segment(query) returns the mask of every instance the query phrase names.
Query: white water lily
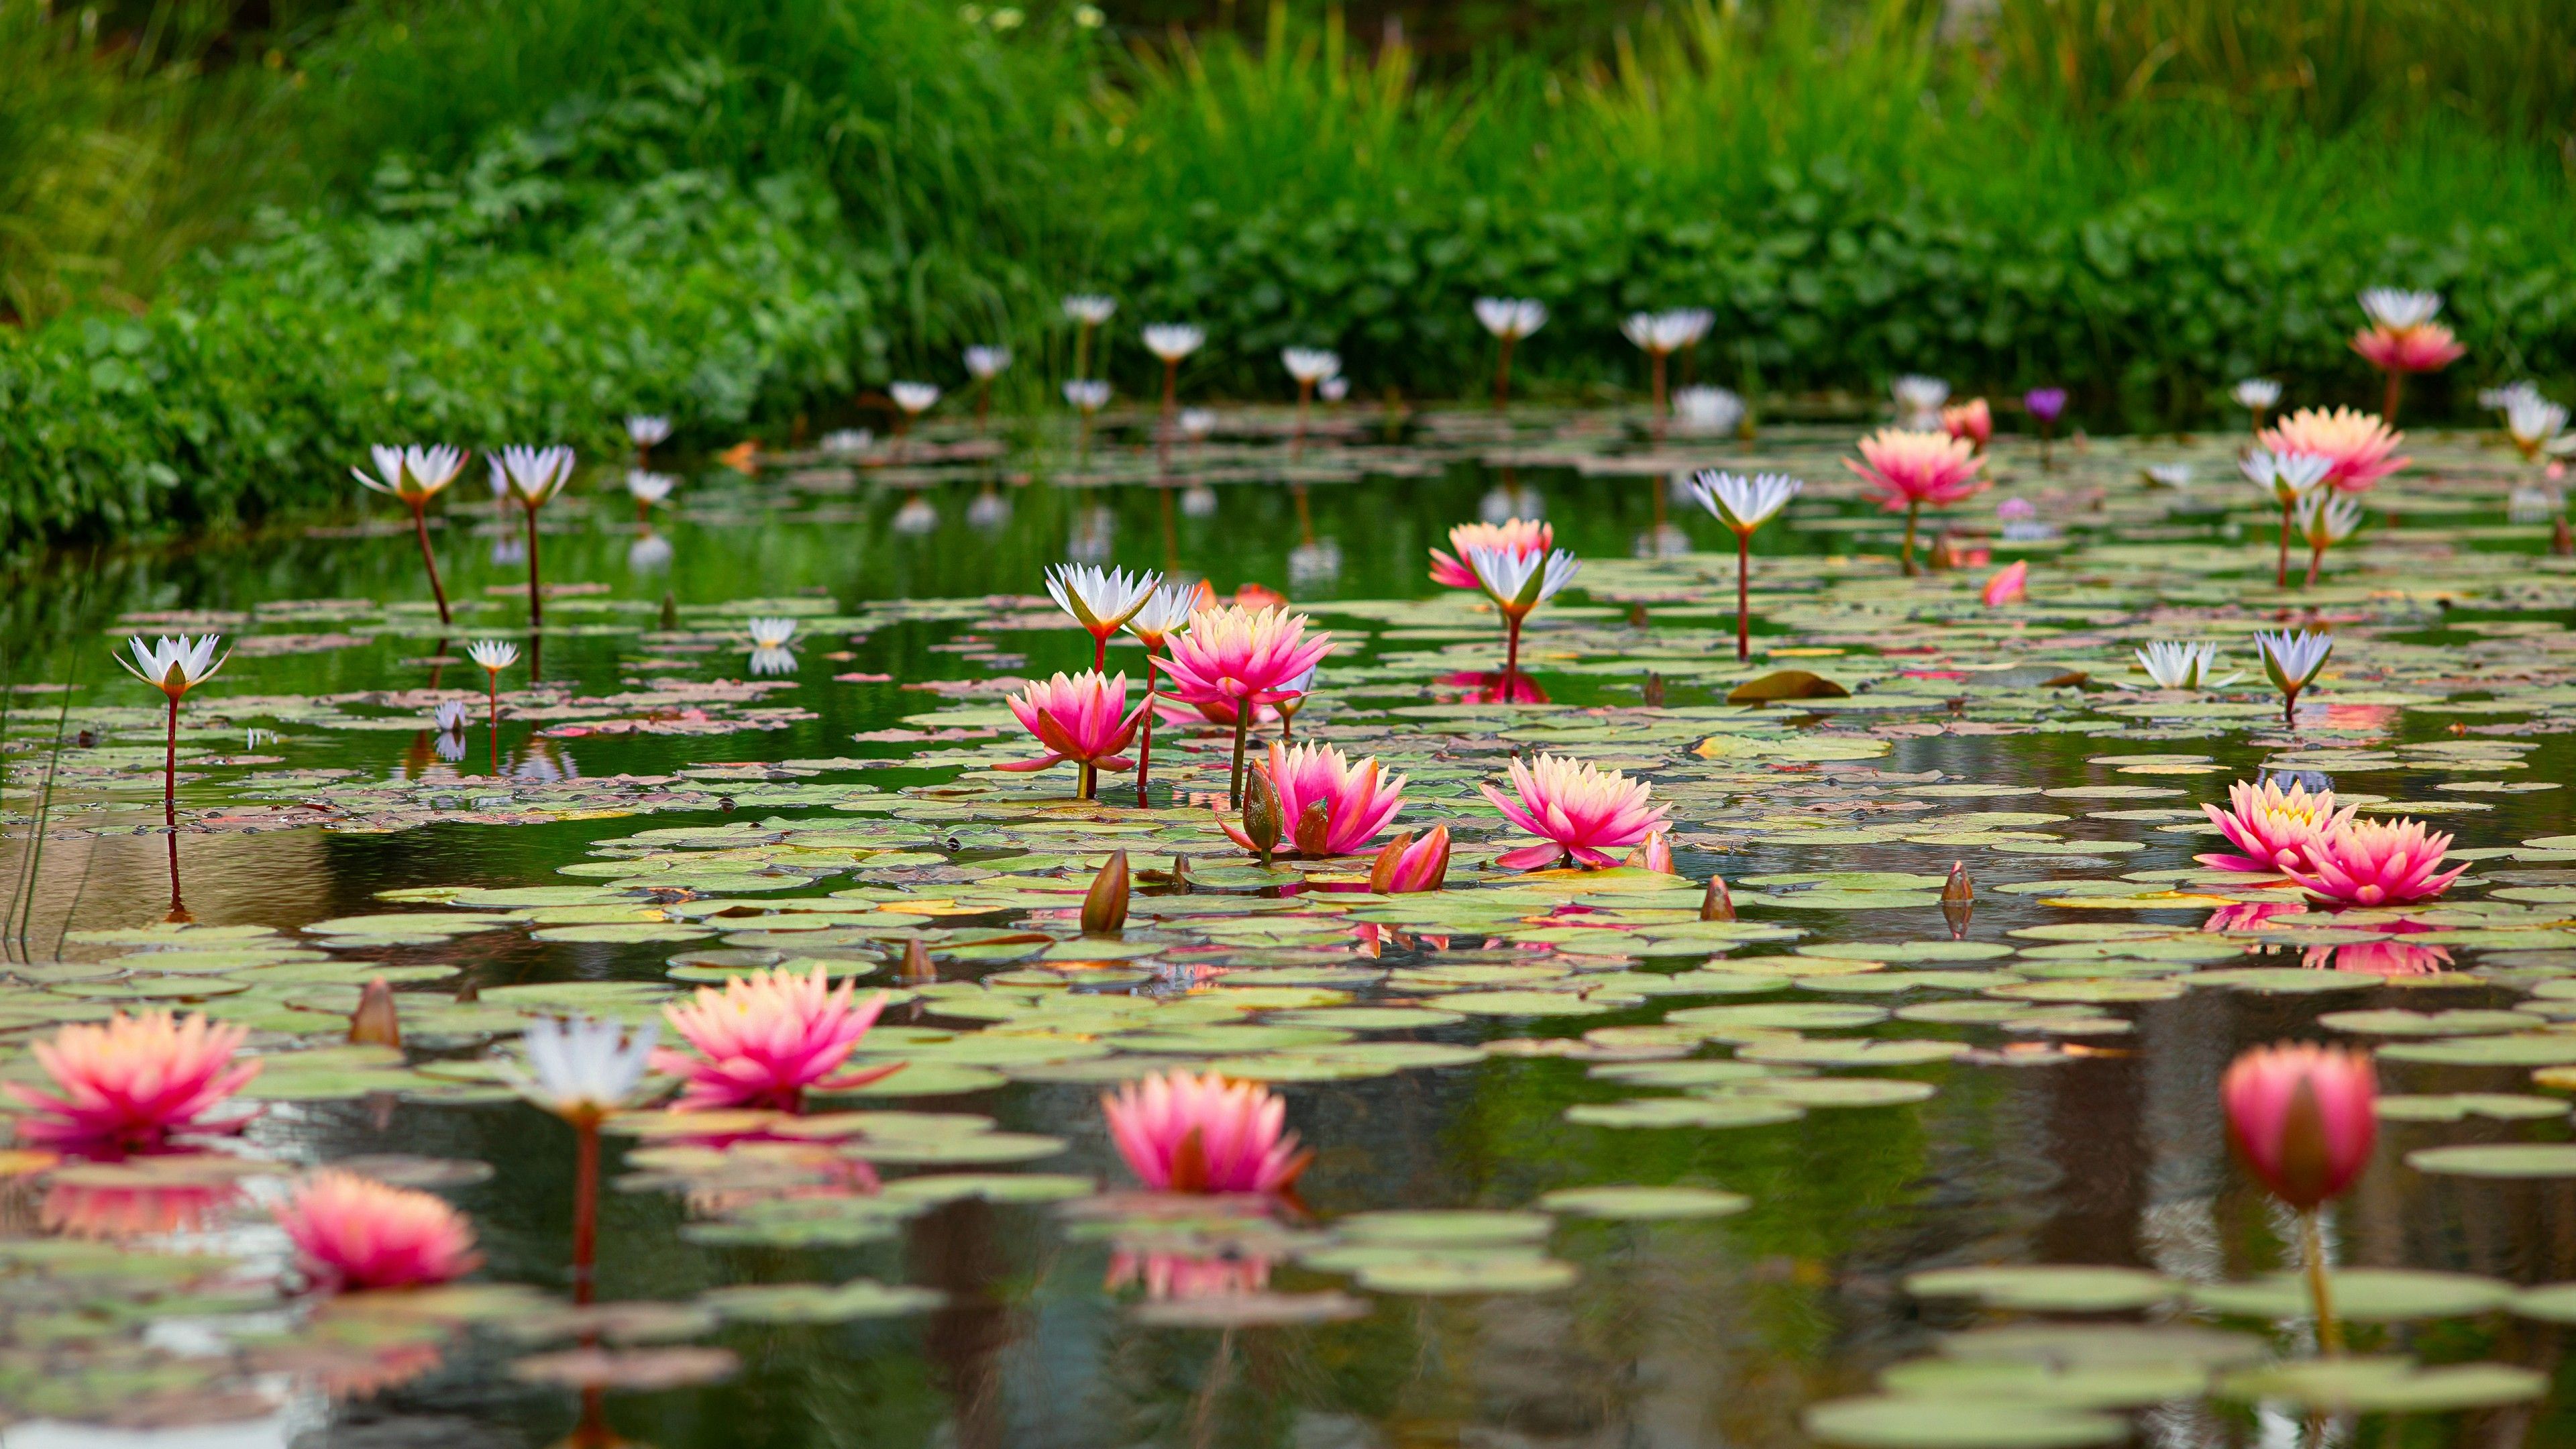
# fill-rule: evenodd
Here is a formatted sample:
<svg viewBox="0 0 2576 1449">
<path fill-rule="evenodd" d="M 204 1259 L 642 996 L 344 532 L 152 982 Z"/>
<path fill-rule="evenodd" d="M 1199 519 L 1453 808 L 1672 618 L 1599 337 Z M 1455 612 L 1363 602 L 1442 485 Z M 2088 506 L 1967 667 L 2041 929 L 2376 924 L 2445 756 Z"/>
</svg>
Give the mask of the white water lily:
<svg viewBox="0 0 2576 1449">
<path fill-rule="evenodd" d="M 2282 505 L 2292 506 L 2320 485 L 2333 467 L 2332 460 L 2321 455 L 2297 452 L 2276 454 L 2266 449 L 2257 448 L 2249 451 L 2240 461 L 2240 470 L 2246 478 Z"/>
<path fill-rule="evenodd" d="M 825 434 L 820 441 L 822 451 L 829 455 L 846 457 L 865 453 L 874 443 L 872 431 L 865 429 L 839 429 Z"/>
<path fill-rule="evenodd" d="M 1194 586 L 1166 582 L 1156 587 L 1144 602 L 1132 611 L 1122 627 L 1152 650 L 1186 628 L 1199 603 L 1199 592 Z"/>
<path fill-rule="evenodd" d="M 2157 641 L 2135 651 L 2139 666 L 2160 689 L 2200 689 L 2221 687 L 2241 676 L 2237 672 L 2215 678 L 2213 673 L 2218 661 L 2218 645 L 2210 642 Z"/>
<path fill-rule="evenodd" d="M 747 633 L 758 649 L 784 649 L 798 631 L 799 621 L 793 617 L 761 616 L 747 619 L 745 625 Z"/>
<path fill-rule="evenodd" d="M 523 1033 L 524 1068 L 504 1057 L 498 1071 L 527 1100 L 580 1126 L 594 1126 L 608 1113 L 628 1104 L 648 1077 L 652 1052 L 658 1040 L 658 1024 L 648 1021 L 630 1029 L 617 1022 L 576 1016 L 566 1019 L 540 1018 L 530 1023 Z"/>
<path fill-rule="evenodd" d="M 980 345 L 964 348 L 963 363 L 969 375 L 980 381 L 989 381 L 1008 368 L 1013 360 L 1012 351 L 1007 346 L 993 345 Z"/>
<path fill-rule="evenodd" d="M 1655 312 L 1631 313 L 1621 324 L 1623 334 L 1635 345 L 1651 354 L 1664 355 L 1696 343 L 1713 325 L 1714 313 L 1705 308 L 1686 308 Z"/>
<path fill-rule="evenodd" d="M 1297 347 L 1284 348 L 1281 355 L 1283 365 L 1292 378 L 1302 386 L 1313 385 L 1337 374 L 1341 367 L 1341 360 L 1337 353 L 1326 349 Z"/>
<path fill-rule="evenodd" d="M 2266 676 L 2287 695 L 2292 697 L 2312 681 L 2324 666 L 2334 647 L 2333 635 L 2320 631 L 2258 631 L 2255 636 Z"/>
<path fill-rule="evenodd" d="M 1087 326 L 1098 326 L 1110 320 L 1117 310 L 1117 302 L 1109 296 L 1096 294 L 1072 294 L 1062 298 L 1062 309 L 1068 319 Z"/>
<path fill-rule="evenodd" d="M 1183 434 L 1194 439 L 1202 439 L 1213 431 L 1217 418 L 1216 412 L 1211 408 L 1195 407 L 1179 410 L 1178 425 Z"/>
<path fill-rule="evenodd" d="M 1007 520 L 1011 512 L 1011 504 L 1006 496 L 996 491 L 987 491 L 979 494 L 970 504 L 966 513 L 966 520 L 970 526 L 989 529 L 998 526 Z"/>
<path fill-rule="evenodd" d="M 670 495 L 678 481 L 675 476 L 637 469 L 629 471 L 624 484 L 631 497 L 640 504 L 648 506 L 659 503 Z"/>
<path fill-rule="evenodd" d="M 1733 432 L 1745 416 L 1745 406 L 1740 396 L 1726 388 L 1704 385 L 1679 388 L 1673 393 L 1672 401 L 1675 418 L 1685 432 L 1702 435 L 1721 435 Z"/>
<path fill-rule="evenodd" d="M 2313 550 L 2321 551 L 2350 537 L 2358 528 L 2362 520 L 2361 505 L 2353 499 L 2329 492 L 2309 494 L 2293 506 L 2293 526 L 2308 542 Z"/>
<path fill-rule="evenodd" d="M 494 675 L 516 663 L 520 654 L 516 645 L 504 640 L 477 640 L 469 642 L 466 652 L 470 660 Z"/>
<path fill-rule="evenodd" d="M 664 415 L 628 415 L 625 426 L 631 441 L 641 448 L 649 448 L 664 442 L 672 433 L 672 423 Z"/>
<path fill-rule="evenodd" d="M 2241 406 L 2258 413 L 2269 410 L 2278 403 L 2282 389 L 2280 383 L 2270 378 L 2252 377 L 2236 381 L 2231 391 L 2232 398 Z"/>
<path fill-rule="evenodd" d="M 541 447 L 514 444 L 487 455 L 493 476 L 495 492 L 509 496 L 532 511 L 560 493 L 572 479 L 576 458 L 573 448 L 560 445 Z"/>
<path fill-rule="evenodd" d="M 2190 485 L 2195 475 L 2194 465 L 2186 462 L 2147 465 L 2142 470 L 2142 474 L 2150 484 L 2164 488 L 2183 489 Z"/>
<path fill-rule="evenodd" d="M 1328 404 L 1340 403 L 1346 398 L 1349 388 L 1348 378 L 1338 373 L 1322 378 L 1317 385 L 1317 395 Z"/>
<path fill-rule="evenodd" d="M 1111 386 L 1107 381 L 1075 379 L 1063 383 L 1063 393 L 1067 402 L 1085 415 L 1094 414 L 1107 404 L 1111 395 Z"/>
<path fill-rule="evenodd" d="M 1558 548 L 1544 556 L 1481 545 L 1470 545 L 1465 551 L 1467 564 L 1488 597 L 1507 614 L 1518 619 L 1566 588 L 1582 565 L 1572 552 Z"/>
<path fill-rule="evenodd" d="M 470 708 L 462 702 L 450 700 L 440 702 L 434 709 L 432 717 L 435 728 L 442 734 L 461 734 L 471 721 Z"/>
<path fill-rule="evenodd" d="M 935 384 L 912 381 L 895 381 L 888 385 L 889 396 L 907 416 L 917 416 L 934 406 L 941 395 L 941 389 Z"/>
<path fill-rule="evenodd" d="M 1125 625 L 1152 597 L 1162 578 L 1151 571 L 1131 574 L 1122 569 L 1110 570 L 1086 564 L 1062 564 L 1049 567 L 1046 576 L 1047 591 L 1057 604 L 1095 637 L 1104 638 Z"/>
<path fill-rule="evenodd" d="M 2506 427 L 2514 443 L 2526 460 L 2536 459 L 2545 449 L 2550 451 L 2567 425 L 2569 409 L 2546 399 L 2535 390 L 2515 395 L 2505 410 Z"/>
<path fill-rule="evenodd" d="M 133 663 L 120 654 L 114 658 L 131 674 L 165 693 L 174 703 L 189 690 L 213 677 L 229 658 L 229 652 L 218 658 L 221 635 L 211 633 L 201 636 L 160 637 L 148 647 L 139 635 L 128 639 Z"/>
<path fill-rule="evenodd" d="M 911 493 L 890 520 L 890 526 L 896 533 L 918 535 L 934 531 L 938 526 L 939 518 L 936 508 L 924 493 L 917 491 Z"/>
<path fill-rule="evenodd" d="M 1185 517 L 1202 518 L 1214 516 L 1218 509 L 1219 500 L 1215 490 L 1204 482 L 1195 482 L 1183 491 L 1180 502 L 1181 510 Z"/>
<path fill-rule="evenodd" d="M 1549 310 L 1543 302 L 1532 299 L 1481 297 L 1474 302 L 1474 312 L 1480 324 L 1497 339 L 1524 340 L 1543 327 L 1549 316 Z"/>
<path fill-rule="evenodd" d="M 1190 324 L 1159 323 L 1146 325 L 1142 330 L 1143 340 L 1148 350 L 1167 364 L 1175 364 L 1201 348 L 1207 337 L 1202 328 Z"/>
<path fill-rule="evenodd" d="M 2393 331 L 2403 331 L 2430 323 L 2440 312 L 2443 300 L 2438 292 L 2375 287 L 2363 290 L 2358 299 L 2362 308 L 2374 324 Z"/>
<path fill-rule="evenodd" d="M 1718 470 L 1702 470 L 1690 479 L 1691 496 L 1705 509 L 1736 533 L 1748 535 L 1784 508 L 1803 489 L 1803 481 L 1779 474 L 1760 474 L 1750 477 Z"/>
<path fill-rule="evenodd" d="M 2509 412 L 2519 399 L 2537 399 L 2541 396 L 2535 383 L 2526 379 L 2514 381 L 2501 386 L 2479 390 L 2478 399 L 2480 407 L 2500 412 Z"/>
<path fill-rule="evenodd" d="M 1891 384 L 1891 393 L 1902 421 L 1910 428 L 1927 429 L 1940 427 L 1940 411 L 1952 390 L 1946 380 L 1921 374 L 1906 374 L 1896 377 Z"/>
<path fill-rule="evenodd" d="M 370 451 L 377 471 L 373 474 L 353 467 L 352 476 L 366 488 L 412 503 L 423 503 L 445 489 L 460 476 L 468 459 L 462 450 L 445 445 L 396 447 L 376 445 Z"/>
</svg>

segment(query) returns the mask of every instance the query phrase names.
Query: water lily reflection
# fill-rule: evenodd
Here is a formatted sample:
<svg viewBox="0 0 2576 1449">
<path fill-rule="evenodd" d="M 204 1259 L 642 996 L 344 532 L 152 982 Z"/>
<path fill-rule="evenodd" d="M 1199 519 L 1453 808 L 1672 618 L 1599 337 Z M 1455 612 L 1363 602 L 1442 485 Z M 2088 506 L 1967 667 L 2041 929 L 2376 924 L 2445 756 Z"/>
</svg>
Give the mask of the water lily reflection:
<svg viewBox="0 0 2576 1449">
<path fill-rule="evenodd" d="M 2451 969 L 2453 959 L 2447 947 L 2414 945 L 2395 941 L 2375 941 L 2332 946 L 2313 946 L 2304 951 L 2301 965 L 2309 969 L 2324 969 L 2394 978 L 2436 974 Z"/>
<path fill-rule="evenodd" d="M 1266 1255 L 1198 1255 L 1182 1253 L 1121 1250 L 1113 1254 L 1103 1288 L 1112 1292 L 1140 1286 L 1148 1300 L 1159 1301 L 1241 1297 L 1265 1291 L 1276 1259 Z"/>
<path fill-rule="evenodd" d="M 1479 516 L 1484 522 L 1500 525 L 1517 518 L 1535 520 L 1545 517 L 1544 499 L 1536 488 L 1507 480 L 1484 494 L 1479 503 Z"/>
<path fill-rule="evenodd" d="M 1194 518 L 1204 518 L 1214 516 L 1218 508 L 1218 497 L 1213 488 L 1203 482 L 1197 482 L 1190 485 L 1181 495 L 1180 506 L 1183 515 Z"/>
<path fill-rule="evenodd" d="M 671 542 L 665 537 L 648 530 L 630 544 L 627 555 L 627 563 L 630 571 L 638 573 L 654 573 L 667 569 L 673 559 L 675 551 Z"/>
<path fill-rule="evenodd" d="M 1322 539 L 1293 548 L 1288 555 L 1287 572 L 1292 584 L 1304 584 L 1328 581 L 1339 576 L 1342 565 L 1342 552 L 1337 540 Z"/>
<path fill-rule="evenodd" d="M 203 1231 L 213 1226 L 241 1194 L 237 1184 L 228 1180 L 208 1182 L 157 1181 L 138 1173 L 132 1183 L 97 1180 L 89 1174 L 78 1180 L 51 1183 L 39 1208 L 40 1223 L 47 1231 L 74 1238 L 114 1242 Z"/>
<path fill-rule="evenodd" d="M 939 522 L 937 511 L 924 492 L 916 491 L 909 494 L 891 520 L 891 527 L 898 533 L 914 535 L 924 534 L 935 530 Z"/>
<path fill-rule="evenodd" d="M 1544 704 L 1551 701 L 1543 686 L 1525 673 L 1514 674 L 1506 697 L 1506 675 L 1500 671 L 1454 671 L 1435 679 L 1435 697 L 1444 703 L 1525 703 Z"/>
</svg>

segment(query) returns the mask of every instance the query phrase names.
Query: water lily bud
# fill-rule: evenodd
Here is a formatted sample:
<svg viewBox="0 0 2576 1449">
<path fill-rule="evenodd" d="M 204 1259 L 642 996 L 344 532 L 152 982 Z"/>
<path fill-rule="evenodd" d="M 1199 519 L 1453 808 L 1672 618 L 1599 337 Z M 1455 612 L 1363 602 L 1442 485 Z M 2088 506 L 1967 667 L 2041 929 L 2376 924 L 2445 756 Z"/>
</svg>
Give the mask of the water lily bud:
<svg viewBox="0 0 2576 1449">
<path fill-rule="evenodd" d="M 1665 682 L 1660 673 L 1649 671 L 1641 691 L 1641 702 L 1647 708 L 1661 708 L 1665 706 L 1666 698 Z"/>
<path fill-rule="evenodd" d="M 2273 1194 L 2295 1209 L 2311 1210 L 2349 1188 L 2369 1163 L 2375 1138 L 2375 1074 L 2368 1054 L 2306 1043 L 2287 1043 L 2253 1049 L 2239 1057 L 2223 1078 L 2222 1089 L 2231 1139 L 2245 1162 Z"/>
<path fill-rule="evenodd" d="M 1242 826 L 1244 834 L 1259 854 L 1262 863 L 1266 868 L 1271 862 L 1271 856 L 1283 833 L 1282 805 L 1275 786 L 1264 771 L 1255 769 L 1246 778 L 1242 811 Z"/>
<path fill-rule="evenodd" d="M 1130 874 L 1126 853 L 1122 850 L 1111 854 L 1088 891 L 1082 911 L 1081 924 L 1084 935 L 1113 936 L 1121 933 L 1127 918 L 1130 895 Z"/>
<path fill-rule="evenodd" d="M 1703 921 L 1733 921 L 1738 917 L 1728 888 L 1722 877 L 1712 876 L 1707 884 L 1698 916 Z"/>
<path fill-rule="evenodd" d="M 907 941 L 900 969 L 902 980 L 908 984 L 928 984 L 938 979 L 936 970 L 922 941 L 918 938 Z"/>
<path fill-rule="evenodd" d="M 661 632 L 677 632 L 681 626 L 675 591 L 666 590 L 660 606 L 658 625 Z"/>
<path fill-rule="evenodd" d="M 1189 893 L 1195 886 L 1189 875 L 1187 858 L 1179 853 L 1174 854 L 1170 871 L 1170 883 L 1182 893 Z"/>
<path fill-rule="evenodd" d="M 1973 902 L 1975 893 L 1972 879 L 1965 870 L 1964 861 L 1955 861 L 1941 892 L 1942 903 L 1947 906 Z"/>
<path fill-rule="evenodd" d="M 400 1047 L 402 1042 L 397 1003 L 387 978 L 379 976 L 370 980 L 363 990 L 359 1004 L 351 1016 L 348 1043 Z"/>
<path fill-rule="evenodd" d="M 1450 845 L 1448 829 L 1444 823 L 1417 840 L 1412 831 L 1401 832 L 1379 851 L 1372 865 L 1370 890 L 1382 895 L 1438 890 L 1444 887 Z"/>
<path fill-rule="evenodd" d="M 1301 813 L 1294 830 L 1293 841 L 1299 853 L 1308 857 L 1320 858 L 1331 854 L 1328 844 L 1330 821 L 1329 802 L 1319 799 L 1309 803 Z"/>
<path fill-rule="evenodd" d="M 2576 556 L 2576 531 L 2572 531 L 2566 517 L 2560 516 L 2554 523 L 2550 548 L 2553 555 L 2560 557 Z"/>
</svg>

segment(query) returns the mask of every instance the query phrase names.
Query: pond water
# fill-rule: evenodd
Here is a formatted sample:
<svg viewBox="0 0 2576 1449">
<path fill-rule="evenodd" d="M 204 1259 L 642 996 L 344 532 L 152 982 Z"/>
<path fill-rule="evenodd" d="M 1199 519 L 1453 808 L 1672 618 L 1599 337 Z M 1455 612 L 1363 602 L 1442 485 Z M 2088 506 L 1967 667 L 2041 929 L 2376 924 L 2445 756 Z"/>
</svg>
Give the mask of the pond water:
<svg viewBox="0 0 2576 1449">
<path fill-rule="evenodd" d="M 2432 1148 L 2567 1144 L 2576 1053 L 2575 577 L 2509 448 L 2424 434 L 2310 587 L 2273 587 L 2275 513 L 2234 471 L 2240 437 L 1997 442 L 1993 489 L 1926 522 L 1960 566 L 1900 575 L 1897 528 L 1844 467 L 1857 427 L 1652 439 L 1614 415 L 1422 416 L 1223 414 L 1213 437 L 1155 450 L 1131 424 L 1091 440 L 937 430 L 857 454 L 695 466 L 646 524 L 605 467 L 540 514 L 546 627 L 529 631 L 524 533 L 469 479 L 431 515 L 456 624 L 442 628 L 399 513 L 29 568 L 7 610 L 9 905 L 0 1077 L 39 1080 L 34 1041 L 118 1006 L 172 1004 L 249 1027 L 265 1110 L 212 1166 L 4 1164 L 0 1444 L 765 1446 L 2015 1444 L 2576 1443 L 2576 1373 L 2561 1362 L 2576 1254 L 2571 1152 L 2409 1157 Z M 994 772 L 1038 751 L 1002 705 L 1021 679 L 1088 667 L 1092 642 L 1045 599 L 1043 571 L 1069 558 L 1279 590 L 1337 642 L 1293 730 L 1409 776 L 1400 828 L 1454 830 L 1447 891 L 1370 896 L 1367 857 L 1259 865 L 1220 834 L 1229 734 L 1164 726 L 1146 809 L 1124 773 L 1077 802 L 1072 771 Z M 803 1125 L 711 1139 L 644 1112 L 608 1126 L 596 1293 L 625 1319 L 571 1317 L 576 1135 L 493 1077 L 527 1019 L 572 1010 L 641 1023 L 694 986 L 788 960 L 891 993 L 860 1060 L 906 1065 Z M 2313 1354 L 2293 1219 L 2230 1159 L 2218 1079 L 2243 1048 L 2290 1037 L 2377 1047 L 2383 1123 L 2371 1168 L 2325 1225 L 2354 1348 L 2358 1414 L 2264 1366 Z M 2342 802 L 2452 832 L 2469 873 L 2436 903 L 2340 913 L 2192 858 L 2224 845 L 2197 808 L 2266 770 L 2327 777 Z M 346 1158 L 465 1210 L 485 1261 L 468 1289 L 356 1307 L 282 1295 L 289 1248 L 266 1211 L 297 1170 Z M 1144 1197 L 1102 1125 L 1101 1092 L 1172 1063 L 1270 1082 L 1314 1160 L 1289 1205 Z M 1474 789 L 1544 751 L 1652 780 L 1679 875 L 1498 870 L 1519 835 Z M 1521 658 L 1542 701 L 1498 704 L 1498 616 L 1423 572 L 1453 523 L 1543 515 L 1583 572 L 1532 617 Z M 1789 472 L 1809 488 L 1753 542 L 1753 661 L 1736 662 L 1733 537 L 1666 479 L 1704 465 Z M 176 835 L 162 829 L 162 704 L 108 659 L 126 633 L 218 629 L 236 653 L 181 709 Z M 2251 631 L 2330 627 L 2336 652 L 2286 728 Z M 2161 691 L 2130 658 L 2152 640 L 2216 640 L 2232 684 Z M 1075 917 L 1109 850 L 1139 872 L 1124 935 L 1086 940 Z M 404 1047 L 343 1046 L 363 983 L 396 982 Z M 1747 679 L 1795 668 L 1843 691 L 1766 706 L 1726 703 Z M 753 673 L 748 619 L 796 618 L 790 658 Z M 1987 606 L 1978 590 L 2009 561 L 2030 561 L 2027 600 Z M 517 643 L 492 702 L 467 640 Z M 1737 919 L 1702 920 L 1709 878 L 1729 883 Z M 1954 864 L 1974 886 L 1972 910 L 1943 908 Z M 2115 1269 L 1923 1279 L 1936 1269 Z"/>
</svg>

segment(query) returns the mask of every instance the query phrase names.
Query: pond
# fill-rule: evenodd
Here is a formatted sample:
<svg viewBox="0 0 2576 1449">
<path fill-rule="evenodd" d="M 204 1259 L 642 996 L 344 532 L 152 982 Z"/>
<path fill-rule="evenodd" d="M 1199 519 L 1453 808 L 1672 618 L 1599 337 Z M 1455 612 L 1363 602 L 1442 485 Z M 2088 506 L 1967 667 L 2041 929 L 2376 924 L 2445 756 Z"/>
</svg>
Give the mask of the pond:
<svg viewBox="0 0 2576 1449">
<path fill-rule="evenodd" d="M 2540 475 L 2489 438 L 2419 433 L 2311 583 L 2276 586 L 2278 509 L 2237 474 L 2245 436 L 1995 441 L 1989 491 L 1923 518 L 1918 577 L 1897 567 L 1902 519 L 1863 497 L 1849 424 L 1659 437 L 1623 414 L 1233 410 L 1164 447 L 1133 417 L 1081 438 L 1023 422 L 692 467 L 647 510 L 600 464 L 538 513 L 544 626 L 530 629 L 525 524 L 472 473 L 428 515 L 454 623 L 442 625 L 400 506 L 166 550 L 53 558 L 13 582 L 5 645 L 9 901 L 0 1078 L 42 1083 L 38 1042 L 121 1009 L 174 1007 L 243 1029 L 257 1114 L 236 1135 L 112 1161 L 21 1147 L 6 1167 L 0 1444 L 769 1446 L 1991 1444 L 2576 1443 L 2561 1327 L 2576 1311 L 2576 1080 L 2575 561 L 2554 552 Z M 1095 653 L 1044 585 L 1069 560 L 1282 594 L 1333 646 L 1288 729 L 1406 778 L 1388 830 L 1336 858 L 1299 856 L 1293 819 L 1267 865 L 1226 837 L 1233 732 L 1202 717 L 1157 724 L 1143 806 L 1133 773 L 998 769 L 1041 754 L 1006 697 Z M 690 992 L 782 964 L 887 997 L 848 1065 L 900 1070 L 779 1112 L 618 1112 L 600 1130 L 594 1278 L 575 1273 L 584 1135 L 512 1090 L 522 1031 L 564 1012 L 641 1025 Z M 2243 1049 L 2294 1038 L 2374 1049 L 2380 1126 L 2367 1168 L 2321 1223 L 2348 1358 L 2320 1372 L 2295 1215 L 2231 1154 L 2220 1079 Z M 2452 834 L 2461 877 L 2435 900 L 2335 909 L 2277 877 L 2194 860 L 2230 848 L 2199 808 L 2263 778 Z M 1103 1121 L 1102 1095 L 1177 1067 L 1273 1089 L 1310 1162 L 1285 1195 L 1147 1193 Z M 442 1198 L 469 1220 L 480 1265 L 447 1288 L 317 1292 L 271 1210 L 331 1163 Z M 1601 870 L 1502 866 L 1530 841 L 1478 790 L 1549 754 L 1650 781 L 1670 859 L 1620 846 Z M 1495 605 L 1425 575 L 1454 524 L 1544 518 L 1581 570 L 1528 616 L 1511 684 Z M 213 631 L 233 654 L 178 710 L 174 831 L 164 828 L 164 701 L 110 663 L 126 635 Z M 1806 481 L 1750 545 L 1750 661 L 1738 663 L 1735 537 L 1673 478 L 1708 466 Z M 1378 846 L 1444 824 L 1446 889 L 1374 893 Z M 2254 631 L 2314 628 L 2334 651 L 2285 716 Z M 2134 651 L 2195 640 L 2219 646 L 2199 687 L 2159 687 Z M 375 979 L 390 985 L 401 1044 L 350 1040 Z M 1122 926 L 1083 917 L 1113 850 L 1131 876 Z M 1141 701 L 1145 653 L 1123 637 L 1106 654 Z M 465 650 L 487 639 L 519 656 L 490 675 Z M 753 620 L 794 623 L 755 656 Z"/>
</svg>

